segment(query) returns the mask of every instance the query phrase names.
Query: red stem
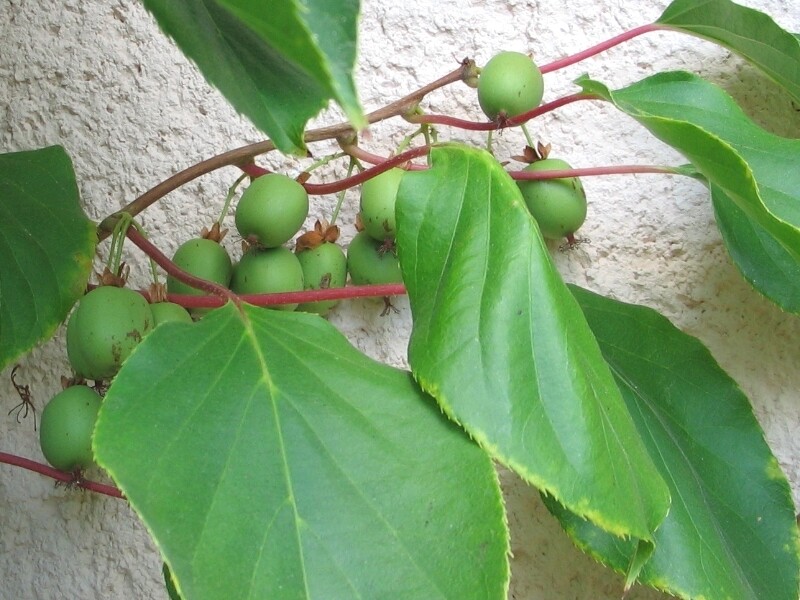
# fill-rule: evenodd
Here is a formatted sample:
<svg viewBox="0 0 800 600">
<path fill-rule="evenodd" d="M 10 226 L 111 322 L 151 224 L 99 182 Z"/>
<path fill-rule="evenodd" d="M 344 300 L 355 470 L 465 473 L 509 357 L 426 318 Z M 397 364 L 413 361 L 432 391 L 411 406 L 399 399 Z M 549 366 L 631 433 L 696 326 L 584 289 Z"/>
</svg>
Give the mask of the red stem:
<svg viewBox="0 0 800 600">
<path fill-rule="evenodd" d="M 431 124 L 436 124 L 455 127 L 466 130 L 479 131 L 490 131 L 519 125 L 544 114 L 571 103 L 584 100 L 594 100 L 600 98 L 593 94 L 575 93 L 544 104 L 532 110 L 509 119 L 486 122 L 477 122 L 444 115 L 433 114 L 421 115 L 411 115 L 404 117 L 407 121 L 420 124 L 424 123 Z"/>
<path fill-rule="evenodd" d="M 342 150 L 349 155 L 365 163 L 376 165 L 381 164 L 386 161 L 389 157 L 381 156 L 370 152 L 354 144 L 342 144 Z M 410 163 L 406 167 L 407 170 L 412 171 L 426 170 L 428 166 Z"/>
<path fill-rule="evenodd" d="M 544 104 L 532 110 L 512 118 L 505 120 L 504 127 L 510 127 L 522 124 L 546 113 L 575 102 L 589 100 L 596 100 L 601 99 L 598 95 L 580 92 L 566 96 Z"/>
<path fill-rule="evenodd" d="M 429 152 L 430 146 L 420 146 L 390 158 L 382 158 L 377 162 L 375 167 L 364 171 L 348 178 L 325 184 L 304 183 L 303 185 L 309 195 L 322 195 L 338 192 L 360 184 L 372 178 L 385 171 L 419 157 L 424 156 Z M 252 177 L 258 177 L 270 172 L 250 162 L 250 164 L 240 165 L 240 169 Z M 350 151 L 358 146 L 343 145 L 344 150 L 355 157 L 360 151 Z M 425 167 L 417 165 L 409 166 L 409 170 L 418 170 Z"/>
<path fill-rule="evenodd" d="M 382 297 L 400 295 L 404 295 L 406 290 L 403 284 L 384 284 L 382 285 L 372 285 L 350 286 L 335 288 L 263 294 L 251 294 L 237 295 L 236 298 L 240 301 L 259 306 L 266 306 L 286 304 L 305 303 L 327 300 L 335 300 L 365 297 Z M 225 302 L 218 296 L 196 296 L 176 294 L 168 294 L 167 299 L 188 308 L 212 308 L 221 306 Z M 142 295 L 147 295 L 145 291 Z"/>
<path fill-rule="evenodd" d="M 226 288 L 218 284 L 195 276 L 179 268 L 165 255 L 132 226 L 127 229 L 127 237 L 138 247 L 169 274 L 186 284 L 192 287 L 206 292 L 212 295 L 220 297 L 224 300 L 220 305 L 225 301 L 230 300 L 238 304 L 238 297 Z"/>
<path fill-rule="evenodd" d="M 314 195 L 319 195 L 335 193 L 360 184 L 396 166 L 400 166 L 413 159 L 427 155 L 430 150 L 430 146 L 420 146 L 389 158 L 377 165 L 353 176 L 341 180 L 326 184 L 314 184 L 306 183 L 304 186 L 308 193 Z"/>
<path fill-rule="evenodd" d="M 256 178 L 266 174 L 270 173 L 270 171 L 251 162 L 238 165 L 241 170 L 245 173 L 252 178 Z"/>
<path fill-rule="evenodd" d="M 516 180 L 539 180 L 572 177 L 577 177 L 611 175 L 648 174 L 677 174 L 674 169 L 668 167 L 637 165 L 620 165 L 618 166 L 609 166 L 555 170 L 541 171 L 526 171 L 522 170 L 514 171 L 509 171 L 510 176 Z"/>
<path fill-rule="evenodd" d="M 48 465 L 42 464 L 29 459 L 3 452 L 0 452 L 0 463 L 4 463 L 23 468 L 52 478 L 65 483 L 70 483 L 87 490 L 117 498 L 124 499 L 124 496 L 120 490 L 113 486 L 79 478 L 76 478 L 75 473 L 60 471 Z"/>
<path fill-rule="evenodd" d="M 209 293 L 211 295 L 199 296 L 180 294 L 168 294 L 167 299 L 188 308 L 210 308 L 222 306 L 229 300 L 238 304 L 242 301 L 261 306 L 313 302 L 317 301 L 363 297 L 380 297 L 406 294 L 405 287 L 401 284 L 371 285 L 277 293 L 238 295 L 218 284 L 194 276 L 179 268 L 148 240 L 133 228 L 129 228 L 127 234 L 130 240 L 169 274 L 174 276 L 188 285 Z M 141 291 L 142 295 L 151 300 L 147 291 Z"/>
<path fill-rule="evenodd" d="M 637 27 L 587 49 L 570 56 L 565 57 L 540 67 L 540 71 L 544 74 L 569 66 L 605 51 L 613 47 L 643 34 L 661 29 L 658 24 L 653 23 Z"/>
</svg>

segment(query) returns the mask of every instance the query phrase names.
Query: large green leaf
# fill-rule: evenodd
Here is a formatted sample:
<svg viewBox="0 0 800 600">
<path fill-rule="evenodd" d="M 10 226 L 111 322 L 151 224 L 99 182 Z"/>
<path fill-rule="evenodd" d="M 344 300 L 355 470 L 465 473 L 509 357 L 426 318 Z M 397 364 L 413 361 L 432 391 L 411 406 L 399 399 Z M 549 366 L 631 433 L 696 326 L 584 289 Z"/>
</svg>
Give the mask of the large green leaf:
<svg viewBox="0 0 800 600">
<path fill-rule="evenodd" d="M 245 115 L 258 127 L 268 134 L 280 150 L 298 153 L 304 151 L 303 132 L 307 121 L 325 107 L 329 99 L 335 99 L 343 108 L 355 127 L 360 128 L 365 122 L 356 94 L 352 76 L 354 62 L 359 4 L 357 0 L 329 0 L 321 4 L 289 0 L 254 1 L 250 0 L 144 0 L 144 4 L 155 16 L 162 29 L 173 38 L 181 50 L 196 63 L 206 79 L 218 88 L 237 111 Z"/>
<path fill-rule="evenodd" d="M 337 100 L 351 121 L 359 128 L 366 125 L 356 92 L 352 75 L 357 50 L 356 39 L 360 6 L 359 0 L 296 0 L 292 2 L 276 1 L 266 3 L 262 0 L 219 0 L 222 4 L 283 54 L 289 60 L 300 66 L 325 88 L 330 97 Z"/>
<path fill-rule="evenodd" d="M 800 101 L 800 40 L 794 35 L 784 30 L 769 16 L 753 9 L 736 4 L 728 0 L 675 0 L 667 8 L 656 23 L 668 28 L 698 36 L 717 43 L 735 52 L 756 66 L 790 93 L 796 101 Z"/>
<path fill-rule="evenodd" d="M 402 179 L 397 202 L 399 256 L 414 318 L 409 354 L 412 371 L 423 388 L 493 456 L 539 488 L 615 535 L 648 540 L 668 509 L 669 495 L 637 434 L 616 385 L 579 308 L 559 276 L 515 183 L 487 152 L 453 146 L 432 149 L 430 169 L 406 174 Z"/>
<path fill-rule="evenodd" d="M 800 263 L 796 258 L 796 254 L 781 244 L 761 225 L 757 221 L 750 219 L 720 187 L 712 184 L 710 188 L 717 224 L 729 253 L 746 279 L 757 289 L 780 306 L 795 312 L 800 312 Z"/>
<path fill-rule="evenodd" d="M 760 237 L 769 238 L 769 251 L 748 255 L 745 261 L 741 257 L 758 246 L 753 238 L 737 240 L 735 235 L 725 235 L 726 243 L 732 243 L 731 254 L 745 277 L 763 293 L 786 310 L 800 312 L 800 280 L 792 276 L 800 259 L 800 141 L 775 136 L 754 124 L 724 91 L 699 77 L 685 72 L 673 72 L 655 75 L 621 90 L 611 91 L 602 83 L 584 78 L 578 81 L 585 90 L 603 97 L 647 127 L 652 133 L 684 154 L 710 183 L 715 193 L 715 207 L 721 222 L 746 219 L 753 222 L 749 228 L 760 232 Z M 789 270 L 782 263 L 793 265 Z"/>
<path fill-rule="evenodd" d="M 83 292 L 89 277 L 96 243 L 95 227 L 82 211 L 79 202 L 79 194 L 71 161 L 62 147 L 55 146 L 44 149 L 0 155 L 0 369 L 41 341 L 49 338 Z"/>
<path fill-rule="evenodd" d="M 421 392 L 409 374 L 374 362 L 353 348 L 329 323 L 315 315 L 228 305 L 193 324 L 168 324 L 157 327 L 132 354 L 110 388 L 100 414 L 94 438 L 96 456 L 120 486 L 157 541 L 183 595 L 187 599 L 400 598 L 506 598 L 508 541 L 499 486 L 489 457 L 441 414 L 434 401 Z"/>
<path fill-rule="evenodd" d="M 699 341 L 679 331 L 667 319 L 650 309 L 617 302 L 578 288 L 572 288 L 625 397 L 626 402 L 658 468 L 671 489 L 673 501 L 668 517 L 655 533 L 655 551 L 641 572 L 640 581 L 684 598 L 772 600 L 797 600 L 800 581 L 800 544 L 789 485 L 765 441 L 746 397 Z M 635 549 L 634 545 L 610 536 L 546 498 L 546 502 L 578 544 L 600 560 L 621 571 L 625 569 Z"/>
</svg>

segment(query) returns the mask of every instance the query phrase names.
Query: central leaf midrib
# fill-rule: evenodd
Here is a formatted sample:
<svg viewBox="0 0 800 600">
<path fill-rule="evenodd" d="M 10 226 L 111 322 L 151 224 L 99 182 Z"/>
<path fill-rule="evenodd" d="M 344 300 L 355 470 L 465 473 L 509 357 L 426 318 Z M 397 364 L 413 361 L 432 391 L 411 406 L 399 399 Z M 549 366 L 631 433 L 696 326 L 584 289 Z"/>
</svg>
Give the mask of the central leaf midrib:
<svg viewBox="0 0 800 600">
<path fill-rule="evenodd" d="M 356 483 L 350 477 L 345 469 L 335 459 L 335 455 L 330 450 L 316 430 L 292 401 L 291 397 L 285 396 L 287 403 L 294 409 L 295 413 L 307 427 L 322 448 L 324 448 L 331 462 L 349 485 L 356 495 L 361 498 L 364 505 L 370 508 L 378 521 L 384 524 L 386 528 L 398 542 L 405 551 L 407 557 L 415 567 L 430 583 L 433 588 L 439 591 L 442 598 L 447 598 L 447 594 L 442 590 L 437 582 L 431 579 L 428 573 L 419 563 L 403 539 L 392 525 L 383 516 L 378 508 L 363 493 Z M 305 363 L 294 347 L 286 343 L 281 337 L 272 336 L 271 341 L 274 346 L 282 348 L 283 352 L 293 357 L 300 365 Z M 329 397 L 337 397 L 346 400 L 338 391 L 332 388 L 310 368 L 307 372 L 307 377 L 313 377 L 317 382 L 319 389 L 327 389 L 330 393 Z M 340 570 L 345 578 L 349 580 L 346 574 Z"/>
<path fill-rule="evenodd" d="M 300 520 L 293 484 L 287 459 L 288 455 L 287 448 L 284 440 L 280 417 L 275 394 L 277 390 L 272 380 L 266 358 L 261 349 L 252 321 L 246 313 L 244 308 L 239 309 L 246 335 L 251 344 L 262 371 L 261 381 L 265 384 L 269 391 L 269 399 L 274 419 L 274 426 L 278 441 L 285 484 L 289 494 L 287 499 L 290 504 L 294 518 L 293 522 L 296 539 L 298 556 L 302 574 L 305 597 L 310 599 L 306 565 L 306 559 L 299 526 Z"/>
</svg>

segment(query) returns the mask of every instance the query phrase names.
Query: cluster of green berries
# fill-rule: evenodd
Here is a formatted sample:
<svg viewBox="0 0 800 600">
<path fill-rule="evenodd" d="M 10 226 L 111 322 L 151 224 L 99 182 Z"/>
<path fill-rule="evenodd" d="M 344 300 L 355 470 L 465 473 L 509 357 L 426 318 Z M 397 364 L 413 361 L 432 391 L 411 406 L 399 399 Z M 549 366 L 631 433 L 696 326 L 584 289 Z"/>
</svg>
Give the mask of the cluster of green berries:
<svg viewBox="0 0 800 600">
<path fill-rule="evenodd" d="M 237 264 L 233 264 L 226 250 L 213 240 L 193 239 L 180 246 L 173 258 L 173 262 L 187 272 L 227 287 L 237 294 L 263 294 L 344 287 L 348 274 L 355 285 L 401 282 L 399 266 L 393 246 L 386 242 L 393 240 L 395 231 L 394 203 L 402 170 L 393 169 L 370 180 L 363 185 L 361 218 L 366 230 L 357 234 L 345 252 L 337 242 L 339 232 L 326 229 L 318 224 L 315 230 L 299 236 L 294 253 L 284 245 L 298 233 L 309 212 L 309 198 L 302 185 L 288 176 L 272 173 L 256 178 L 244 191 L 236 207 L 235 224 L 239 233 L 248 243 L 248 248 Z M 274 306 L 282 310 L 302 310 L 324 314 L 335 305 L 337 301 L 321 301 L 301 305 L 287 304 Z M 170 277 L 167 290 L 174 293 L 202 294 Z"/>
<path fill-rule="evenodd" d="M 348 277 L 356 285 L 400 283 L 402 279 L 394 242 L 396 237 L 395 202 L 404 170 L 395 167 L 362 184 L 359 219 L 361 226 L 345 252 L 337 242 L 338 230 L 320 225 L 298 238 L 294 252 L 285 246 L 299 231 L 309 214 L 309 200 L 305 188 L 295 180 L 282 174 L 268 174 L 254 179 L 242 194 L 235 213 L 236 228 L 249 247 L 235 265 L 224 247 L 212 237 L 191 239 L 178 247 L 172 262 L 188 273 L 231 289 L 236 294 L 260 294 L 343 287 Z M 191 322 L 192 316 L 181 306 L 167 302 L 149 304 L 141 294 L 123 287 L 104 285 L 86 293 L 73 313 L 67 327 L 67 355 L 78 380 L 106 381 L 114 377 L 137 344 L 157 325 L 166 321 Z M 102 398 L 93 388 L 82 384 L 66 388 L 48 403 L 41 417 L 40 440 L 45 459 L 57 469 L 69 471 L 92 465 L 91 437 Z M 493 57 L 482 69 L 477 83 L 479 104 L 490 120 L 513 118 L 540 106 L 543 94 L 543 79 L 540 70 L 526 54 L 503 52 Z M 557 239 L 572 236 L 586 218 L 586 197 L 580 180 L 573 178 L 519 181 L 518 186 L 544 237 Z M 526 171 L 567 170 L 569 164 L 542 153 L 526 167 Z M 310 303 L 277 305 L 277 309 L 327 313 L 337 301 L 322 301 Z M 166 285 L 170 293 L 199 295 L 203 293 L 170 276 Z M 195 318 L 206 311 L 195 310 Z"/>
<path fill-rule="evenodd" d="M 142 295 L 132 290 L 112 285 L 103 285 L 92 290 L 83 297 L 68 321 L 66 337 L 68 359 L 78 380 L 105 381 L 114 377 L 137 344 L 159 323 L 174 320 L 192 322 L 189 313 L 181 306 L 167 302 L 149 304 Z M 86 468 L 92 465 L 91 436 L 102 399 L 95 389 L 84 384 L 69 386 L 51 399 L 42 412 L 40 431 L 40 443 L 43 454 L 49 463 L 60 470 L 69 471 Z"/>
<path fill-rule="evenodd" d="M 393 243 L 395 233 L 394 204 L 402 170 L 393 169 L 363 184 L 361 217 L 366 229 L 357 234 L 345 252 L 336 242 L 339 229 L 326 229 L 318 223 L 314 230 L 299 237 L 295 253 L 284 245 L 298 233 L 308 215 L 309 201 L 305 188 L 295 180 L 281 174 L 268 174 L 254 179 L 241 196 L 235 214 L 236 228 L 249 247 L 237 263 L 233 263 L 227 251 L 213 236 L 192 239 L 179 246 L 172 261 L 188 273 L 229 288 L 237 294 L 259 294 L 343 287 L 349 274 L 353 284 L 401 283 L 402 279 Z M 139 342 L 160 323 L 168 321 L 193 322 L 187 309 L 170 302 L 148 303 L 144 296 L 130 289 L 113 285 L 102 285 L 91 290 L 83 297 L 69 319 L 66 336 L 67 354 L 77 381 L 105 382 L 113 378 Z M 41 415 L 40 443 L 44 456 L 51 465 L 65 472 L 92 466 L 91 438 L 102 397 L 93 387 L 80 383 L 69 387 L 51 399 Z M 320 301 L 300 305 L 288 304 L 274 306 L 282 310 L 301 310 L 325 314 L 337 301 Z M 205 293 L 169 276 L 166 289 L 171 293 L 197 295 Z M 197 318 L 207 310 L 192 311 Z"/>
</svg>

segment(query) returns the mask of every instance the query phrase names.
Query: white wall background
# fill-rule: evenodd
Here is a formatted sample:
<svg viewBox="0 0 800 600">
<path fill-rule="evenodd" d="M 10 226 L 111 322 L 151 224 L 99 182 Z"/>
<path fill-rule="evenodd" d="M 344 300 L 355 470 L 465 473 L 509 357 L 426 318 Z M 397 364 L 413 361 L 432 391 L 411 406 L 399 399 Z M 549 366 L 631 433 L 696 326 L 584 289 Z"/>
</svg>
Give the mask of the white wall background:
<svg viewBox="0 0 800 600">
<path fill-rule="evenodd" d="M 105 216 L 176 171 L 212 155 L 263 138 L 234 112 L 160 32 L 139 3 L 129 0 L 40 2 L 36 0 L 0 0 L 0 151 L 28 150 L 52 144 L 64 144 L 73 159 L 85 207 L 92 219 Z M 743 283 L 723 248 L 706 191 L 694 181 L 649 175 L 585 179 L 591 213 L 582 234 L 592 241 L 569 253 L 553 252 L 565 278 L 611 296 L 657 308 L 683 330 L 700 338 L 750 397 L 767 437 L 792 485 L 796 504 L 800 493 L 800 318 L 784 314 Z M 357 79 L 363 103 L 368 111 L 450 71 L 466 55 L 482 63 L 500 49 L 532 51 L 540 63 L 549 62 L 628 29 L 655 20 L 667 4 L 666 0 L 575 0 L 565 3 L 530 0 L 407 0 L 401 3 L 364 0 Z M 158 554 L 143 527 L 123 501 L 55 487 L 49 478 L 0 464 L 0 599 L 64 598 L 164 598 Z M 650 34 L 564 71 L 546 76 L 548 100 L 574 90 L 571 81 L 584 72 L 618 87 L 661 69 L 693 70 L 724 86 L 765 127 L 778 134 L 800 137 L 800 117 L 786 97 L 760 75 L 719 47 L 677 34 Z M 621 595 L 621 579 L 577 552 L 540 504 L 537 493 L 513 477 L 504 476 L 514 556 L 511 597 L 519 599 L 611 599 Z M 629 163 L 674 164 L 681 159 L 627 118 L 596 104 L 582 103 L 558 111 L 532 126 L 534 137 L 553 143 L 554 152 L 578 166 Z M 167 254 L 215 217 L 237 172 L 227 168 L 184 187 L 144 214 L 141 221 Z M 392 364 L 403 365 L 410 322 L 407 302 L 399 301 L 400 314 L 381 319 L 376 302 L 359 300 L 342 306 L 331 318 L 361 349 Z M 30 384 L 40 408 L 59 388 L 59 375 L 69 372 L 61 335 L 20 361 L 19 379 Z M 4 413 L 18 402 L 7 371 L 0 373 L 0 450 L 42 460 L 31 420 L 18 424 Z M 474 91 L 460 84 L 433 94 L 426 103 L 430 111 L 480 117 Z M 800 9 L 795 0 L 748 0 L 748 5 L 769 12 L 784 28 L 800 32 Z M 388 152 L 411 129 L 397 121 L 373 127 L 369 150 Z M 499 138 L 498 155 L 516 154 L 524 141 L 519 131 L 507 131 Z M 148 272 L 140 254 L 130 253 L 134 286 L 147 284 Z M 349 239 L 357 195 L 351 192 L 343 225 Z M 321 198 L 311 216 L 329 216 L 333 198 Z M 653 591 L 635 588 L 630 599 L 662 598 Z M 295 173 L 299 163 L 287 159 L 276 165 Z M 442 139 L 466 138 L 461 132 L 442 130 Z M 330 147 L 314 147 L 319 156 Z M 339 120 L 332 113 L 321 121 Z"/>
</svg>

